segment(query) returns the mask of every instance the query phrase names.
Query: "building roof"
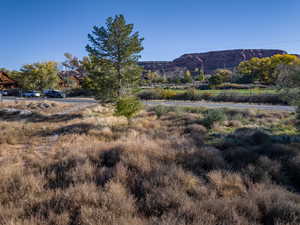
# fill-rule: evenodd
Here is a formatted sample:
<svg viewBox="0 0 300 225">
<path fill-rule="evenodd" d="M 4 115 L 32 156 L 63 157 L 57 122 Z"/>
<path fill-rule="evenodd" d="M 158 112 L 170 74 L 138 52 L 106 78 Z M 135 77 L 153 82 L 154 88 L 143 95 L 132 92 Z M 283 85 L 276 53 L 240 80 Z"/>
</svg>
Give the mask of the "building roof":
<svg viewBox="0 0 300 225">
<path fill-rule="evenodd" d="M 12 85 L 17 83 L 16 81 L 11 78 L 4 72 L 0 71 L 0 85 Z"/>
</svg>

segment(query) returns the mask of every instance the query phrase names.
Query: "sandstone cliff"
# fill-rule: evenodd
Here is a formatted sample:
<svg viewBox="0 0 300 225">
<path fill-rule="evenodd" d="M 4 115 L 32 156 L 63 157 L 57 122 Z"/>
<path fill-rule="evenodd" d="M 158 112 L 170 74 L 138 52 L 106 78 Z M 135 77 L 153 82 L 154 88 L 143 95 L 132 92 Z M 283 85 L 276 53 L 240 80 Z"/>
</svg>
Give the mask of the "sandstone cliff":
<svg viewBox="0 0 300 225">
<path fill-rule="evenodd" d="M 155 71 L 162 75 L 163 74 L 168 77 L 177 75 L 181 76 L 184 71 L 188 70 L 193 71 L 197 68 L 205 71 L 205 73 L 210 73 L 217 69 L 221 68 L 232 69 L 237 66 L 241 62 L 256 57 L 262 58 L 263 57 L 268 57 L 272 56 L 276 54 L 287 54 L 287 52 L 282 50 L 251 49 L 240 49 L 236 50 L 214 51 L 203 53 L 199 53 L 185 54 L 178 58 L 172 61 L 148 61 L 140 62 L 139 64 L 144 67 L 145 70 Z"/>
</svg>

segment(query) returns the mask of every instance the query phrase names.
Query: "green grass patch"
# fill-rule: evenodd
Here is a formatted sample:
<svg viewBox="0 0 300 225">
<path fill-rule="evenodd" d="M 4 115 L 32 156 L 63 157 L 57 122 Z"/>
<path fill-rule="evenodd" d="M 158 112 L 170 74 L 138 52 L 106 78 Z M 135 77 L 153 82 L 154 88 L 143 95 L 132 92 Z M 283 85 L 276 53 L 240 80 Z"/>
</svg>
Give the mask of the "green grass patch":
<svg viewBox="0 0 300 225">
<path fill-rule="evenodd" d="M 262 89 L 257 88 L 253 89 L 230 89 L 222 90 L 218 89 L 206 90 L 195 90 L 196 94 L 204 94 L 217 95 L 225 93 L 225 94 L 236 93 L 245 95 L 260 94 L 276 94 L 278 93 L 276 89 Z M 186 92 L 186 90 L 180 90 L 168 89 L 164 89 L 167 90 L 173 91 L 177 94 L 181 94 Z"/>
</svg>

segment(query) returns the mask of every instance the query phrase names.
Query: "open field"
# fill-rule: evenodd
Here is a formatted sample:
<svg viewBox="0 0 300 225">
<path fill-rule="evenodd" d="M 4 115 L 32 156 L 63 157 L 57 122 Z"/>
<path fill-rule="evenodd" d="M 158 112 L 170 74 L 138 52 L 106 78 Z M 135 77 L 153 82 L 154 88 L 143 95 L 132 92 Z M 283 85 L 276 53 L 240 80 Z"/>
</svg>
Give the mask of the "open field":
<svg viewBox="0 0 300 225">
<path fill-rule="evenodd" d="M 111 106 L 90 105 L 75 111 L 72 105 L 56 103 L 50 109 L 38 108 L 27 114 L 2 112 L 0 116 L 0 224 L 52 224 L 65 225 L 69 224 L 106 225 L 125 224 L 174 225 L 214 225 L 218 224 L 227 225 L 296 225 L 300 223 L 300 147 L 299 132 L 295 127 L 295 113 L 248 110 L 218 110 L 190 107 L 166 107 L 162 106 L 148 107 L 129 122 L 124 117 L 115 117 Z M 10 103 L 9 107 L 29 110 L 33 103 L 29 102 L 20 106 Z"/>
</svg>

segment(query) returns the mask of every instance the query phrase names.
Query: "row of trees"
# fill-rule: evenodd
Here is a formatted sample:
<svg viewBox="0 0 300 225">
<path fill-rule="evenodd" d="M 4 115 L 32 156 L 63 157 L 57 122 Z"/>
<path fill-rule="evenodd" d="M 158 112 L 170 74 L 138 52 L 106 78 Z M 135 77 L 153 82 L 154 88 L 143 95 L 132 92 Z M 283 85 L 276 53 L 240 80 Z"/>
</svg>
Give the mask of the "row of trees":
<svg viewBox="0 0 300 225">
<path fill-rule="evenodd" d="M 193 70 L 195 71 L 185 70 L 187 71 L 183 72 L 183 76 L 179 76 L 167 77 L 159 74 L 159 73 L 150 70 L 145 73 L 143 77 L 144 78 L 142 83 L 145 84 L 154 84 L 167 83 L 182 84 L 191 83 L 195 81 L 204 81 L 205 79 L 205 75 L 203 71 L 198 69 Z"/>
<path fill-rule="evenodd" d="M 278 54 L 271 57 L 259 58 L 255 57 L 250 59 L 251 60 L 241 62 L 233 71 L 225 69 L 219 69 L 215 70 L 211 76 L 210 75 L 208 81 L 211 86 L 216 86 L 226 82 L 241 83 L 259 83 L 269 85 L 275 85 L 279 84 L 278 78 L 282 73 L 286 72 L 286 66 L 300 65 L 300 58 L 294 55 L 285 54 L 285 55 Z"/>
<path fill-rule="evenodd" d="M 294 55 L 287 54 L 283 55 L 278 54 L 271 57 L 259 58 L 255 57 L 247 61 L 241 62 L 237 68 L 236 67 L 236 72 L 239 76 L 240 82 L 250 83 L 257 82 L 265 84 L 269 84 L 273 85 L 277 83 L 278 77 L 281 72 L 283 67 L 287 65 L 293 65 L 300 64 L 300 58 Z"/>
<path fill-rule="evenodd" d="M 257 82 L 267 84 L 276 84 L 278 77 L 285 65 L 299 64 L 299 57 L 292 55 L 275 55 L 271 57 L 261 58 L 253 58 L 247 61 L 241 62 L 234 72 L 226 69 L 218 69 L 210 75 L 205 75 L 203 71 L 197 69 L 191 72 L 188 70 L 185 71 L 183 77 L 176 77 L 168 78 L 161 76 L 156 72 L 150 71 L 144 74 L 144 78 L 142 84 L 169 83 L 183 84 L 184 83 L 191 83 L 195 81 L 202 81 L 207 80 L 211 86 L 216 86 L 226 82 L 233 82 L 250 83 Z M 141 73 L 141 69 L 132 63 L 126 67 L 127 72 L 123 68 L 118 70 L 114 62 L 110 65 L 108 60 L 100 59 L 94 54 L 94 49 L 89 55 L 81 60 L 68 53 L 65 54 L 66 60 L 61 64 L 75 75 L 87 78 L 83 80 L 83 85 L 85 89 L 94 89 L 97 93 L 109 86 L 105 82 L 112 84 L 113 80 L 118 80 L 118 77 L 113 77 L 110 75 L 120 73 L 123 77 L 119 89 L 124 92 L 125 82 L 132 84 L 137 82 Z M 68 84 L 67 87 L 73 87 L 72 80 L 68 80 L 68 77 L 58 76 L 59 72 L 58 63 L 51 61 L 47 62 L 24 65 L 19 71 L 5 71 L 13 78 L 18 81 L 19 85 L 25 89 L 32 89 L 39 90 L 51 88 L 57 88 L 61 83 Z M 99 73 L 109 73 L 112 80 L 106 80 L 97 81 L 93 75 L 98 74 L 96 77 L 98 77 Z M 125 74 L 130 72 L 129 81 Z M 90 51 L 90 46 L 86 48 Z M 103 87 L 98 85 L 103 83 Z M 115 72 L 112 71 L 115 66 Z M 95 90 L 99 87 L 99 91 Z"/>
<path fill-rule="evenodd" d="M 6 72 L 9 76 L 11 78 L 17 81 L 19 87 L 24 90 L 37 90 L 41 91 L 46 89 L 65 88 L 73 88 L 77 86 L 76 82 L 68 77 L 63 76 L 63 75 L 59 69 L 59 63 L 52 61 L 48 61 L 46 62 L 42 62 L 24 65 L 19 71 L 14 70 L 0 69 L 2 71 Z"/>
</svg>

